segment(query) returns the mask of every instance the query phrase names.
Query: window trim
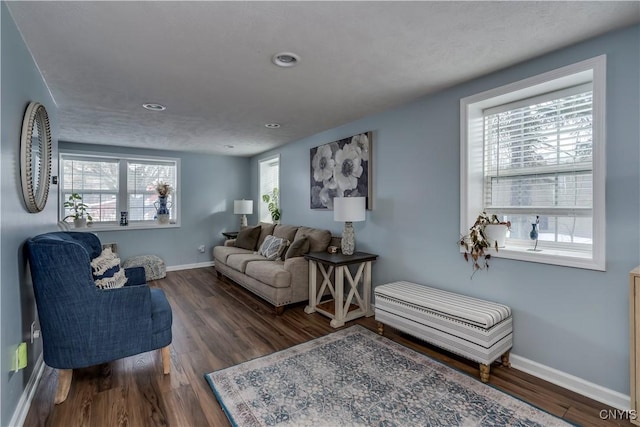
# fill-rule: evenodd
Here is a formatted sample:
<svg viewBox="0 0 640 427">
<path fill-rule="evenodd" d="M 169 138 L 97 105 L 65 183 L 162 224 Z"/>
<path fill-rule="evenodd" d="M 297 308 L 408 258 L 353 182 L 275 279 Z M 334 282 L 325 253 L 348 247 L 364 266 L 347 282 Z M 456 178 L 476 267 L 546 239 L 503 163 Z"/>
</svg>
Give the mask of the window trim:
<svg viewBox="0 0 640 427">
<path fill-rule="evenodd" d="M 584 252 L 546 249 L 541 252 L 532 252 L 521 246 L 514 245 L 498 250 L 490 249 L 491 256 L 511 259 L 603 271 L 606 269 L 606 219 L 605 190 L 606 168 L 606 134 L 605 130 L 606 108 L 606 54 L 586 60 L 461 99 L 460 104 L 460 234 L 465 235 L 477 216 L 483 210 L 483 162 L 472 162 L 472 154 L 483 149 L 483 110 L 589 81 L 593 81 L 593 115 L 592 119 L 593 155 L 593 236 L 592 255 L 585 257 Z"/>
<path fill-rule="evenodd" d="M 111 152 L 68 150 L 61 149 L 58 156 L 60 168 L 60 178 L 58 188 L 58 220 L 61 221 L 64 216 L 63 197 L 64 190 L 63 187 L 62 163 L 64 158 L 74 157 L 81 158 L 114 159 L 120 162 L 137 161 L 148 161 L 171 162 L 175 163 L 176 171 L 176 183 L 172 197 L 173 204 L 176 208 L 176 216 L 175 220 L 168 224 L 159 224 L 153 220 L 133 221 L 129 220 L 129 226 L 120 226 L 118 220 L 114 221 L 97 222 L 90 225 L 85 229 L 72 229 L 75 231 L 119 231 L 130 230 L 166 228 L 179 228 L 181 225 L 181 210 L 180 187 L 181 179 L 180 170 L 181 159 L 179 158 L 148 155 L 128 154 L 119 154 Z M 119 184 L 118 199 L 119 206 L 122 206 L 123 200 L 126 206 L 128 198 L 126 197 L 127 181 L 126 168 L 120 163 L 118 175 Z"/>
</svg>

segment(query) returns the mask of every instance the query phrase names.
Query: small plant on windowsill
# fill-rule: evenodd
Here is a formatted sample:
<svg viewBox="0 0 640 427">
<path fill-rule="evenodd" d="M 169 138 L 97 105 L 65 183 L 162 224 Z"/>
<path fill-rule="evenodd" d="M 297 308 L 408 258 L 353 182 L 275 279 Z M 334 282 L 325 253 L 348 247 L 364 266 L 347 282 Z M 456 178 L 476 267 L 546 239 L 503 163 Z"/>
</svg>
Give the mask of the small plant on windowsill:
<svg viewBox="0 0 640 427">
<path fill-rule="evenodd" d="M 84 228 L 87 224 L 87 220 L 92 221 L 93 219 L 91 215 L 87 212 L 88 206 L 82 202 L 82 198 L 79 194 L 74 192 L 68 197 L 67 201 L 64 202 L 63 206 L 70 209 L 73 213 L 70 214 L 64 217 L 63 220 L 64 221 L 69 218 L 73 218 L 75 228 Z"/>
<path fill-rule="evenodd" d="M 498 239 L 491 239 L 487 237 L 487 226 L 498 225 L 505 225 L 504 234 L 510 228 L 511 224 L 509 221 L 505 222 L 501 222 L 495 214 L 489 216 L 486 212 L 482 212 L 477 218 L 473 226 L 469 229 L 469 233 L 460 238 L 459 243 L 464 249 L 463 257 L 467 262 L 471 259 L 473 266 L 473 272 L 471 277 L 479 270 L 489 268 L 489 261 L 492 255 L 486 251 L 491 248 L 497 251 L 500 245 Z"/>
<path fill-rule="evenodd" d="M 280 220 L 281 216 L 281 212 L 279 206 L 279 192 L 278 188 L 274 188 L 273 190 L 266 194 L 262 195 L 263 202 L 267 203 L 267 207 L 271 215 L 272 220 L 275 224 Z"/>
</svg>

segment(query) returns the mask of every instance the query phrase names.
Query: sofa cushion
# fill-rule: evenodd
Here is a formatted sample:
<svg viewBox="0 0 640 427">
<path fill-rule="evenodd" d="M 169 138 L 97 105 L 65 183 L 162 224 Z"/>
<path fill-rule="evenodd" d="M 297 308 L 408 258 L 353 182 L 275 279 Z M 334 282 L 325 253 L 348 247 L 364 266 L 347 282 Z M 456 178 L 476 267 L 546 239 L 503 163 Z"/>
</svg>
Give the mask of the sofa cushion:
<svg viewBox="0 0 640 427">
<path fill-rule="evenodd" d="M 255 250 L 257 246 L 257 242 L 260 235 L 261 227 L 260 225 L 253 227 L 248 227 L 244 229 L 239 232 L 235 242 L 235 246 L 241 248 L 249 250 Z"/>
<path fill-rule="evenodd" d="M 277 224 L 273 230 L 273 234 L 275 237 L 279 237 L 287 240 L 293 242 L 297 231 L 299 227 L 297 226 L 285 225 Z"/>
<path fill-rule="evenodd" d="M 309 246 L 310 248 L 309 240 L 307 236 L 303 236 L 292 243 L 288 248 L 285 255 L 285 260 L 294 257 L 299 257 L 309 252 Z"/>
<path fill-rule="evenodd" d="M 277 288 L 283 288 L 291 286 L 291 273 L 284 269 L 284 265 L 283 261 L 277 260 L 275 261 L 252 261 L 247 264 L 245 274 L 270 286 Z"/>
<path fill-rule="evenodd" d="M 303 236 L 307 236 L 309 240 L 309 252 L 325 252 L 331 241 L 331 232 L 328 230 L 318 229 L 302 226 L 298 228 L 297 232 L 293 241 L 297 240 Z"/>
<path fill-rule="evenodd" d="M 233 246 L 216 246 L 213 250 L 214 260 L 226 264 L 228 256 L 232 254 L 251 254 L 254 252 L 249 250 L 240 248 Z"/>
<path fill-rule="evenodd" d="M 263 256 L 269 260 L 274 260 L 278 258 L 282 255 L 290 241 L 270 235 L 265 238 L 265 239 L 259 250 L 259 254 Z"/>
<path fill-rule="evenodd" d="M 265 239 L 268 235 L 272 235 L 274 230 L 275 224 L 271 223 L 259 222 L 259 224 L 257 224 L 261 226 L 261 230 L 259 238 L 257 243 L 257 247 L 260 248 Z"/>
<path fill-rule="evenodd" d="M 256 253 L 247 253 L 243 254 L 232 254 L 228 256 L 226 264 L 230 267 L 240 272 L 244 273 L 248 263 L 252 261 L 266 261 L 266 258 Z"/>
</svg>

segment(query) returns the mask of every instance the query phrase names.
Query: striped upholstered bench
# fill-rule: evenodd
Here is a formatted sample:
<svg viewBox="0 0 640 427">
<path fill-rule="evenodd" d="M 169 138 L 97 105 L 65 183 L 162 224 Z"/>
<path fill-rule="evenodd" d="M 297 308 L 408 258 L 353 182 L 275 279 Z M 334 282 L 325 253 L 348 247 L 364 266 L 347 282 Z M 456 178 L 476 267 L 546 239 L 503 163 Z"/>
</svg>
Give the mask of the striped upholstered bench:
<svg viewBox="0 0 640 427">
<path fill-rule="evenodd" d="M 375 318 L 378 322 L 378 334 L 383 334 L 385 324 L 447 350 L 479 363 L 480 367 L 480 378 L 484 383 L 489 380 L 491 363 L 500 358 L 503 365 L 509 367 L 509 352 L 512 346 L 512 319 L 510 307 L 504 305 L 408 282 L 401 281 L 375 287 Z"/>
</svg>

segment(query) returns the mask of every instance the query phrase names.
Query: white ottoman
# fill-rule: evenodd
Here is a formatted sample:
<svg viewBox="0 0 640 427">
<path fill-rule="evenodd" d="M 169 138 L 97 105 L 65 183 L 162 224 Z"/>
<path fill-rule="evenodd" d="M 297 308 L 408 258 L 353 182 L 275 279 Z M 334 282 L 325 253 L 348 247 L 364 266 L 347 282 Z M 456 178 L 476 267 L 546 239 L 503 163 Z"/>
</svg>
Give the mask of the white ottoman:
<svg viewBox="0 0 640 427">
<path fill-rule="evenodd" d="M 507 306 L 438 289 L 403 281 L 382 285 L 375 288 L 375 317 L 378 322 L 378 331 L 381 335 L 385 324 L 447 350 L 479 363 L 481 380 L 486 383 L 489 379 L 491 363 L 501 357 L 503 365 L 509 366 L 509 352 L 512 346 L 512 318 L 510 308 Z"/>
<path fill-rule="evenodd" d="M 122 268 L 139 267 L 144 267 L 147 281 L 160 279 L 166 277 L 166 267 L 164 261 L 159 257 L 155 255 L 142 255 L 127 259 L 122 264 Z"/>
</svg>

